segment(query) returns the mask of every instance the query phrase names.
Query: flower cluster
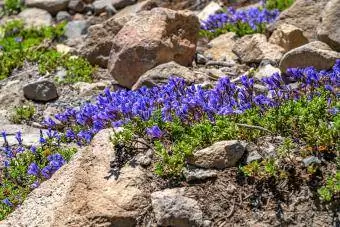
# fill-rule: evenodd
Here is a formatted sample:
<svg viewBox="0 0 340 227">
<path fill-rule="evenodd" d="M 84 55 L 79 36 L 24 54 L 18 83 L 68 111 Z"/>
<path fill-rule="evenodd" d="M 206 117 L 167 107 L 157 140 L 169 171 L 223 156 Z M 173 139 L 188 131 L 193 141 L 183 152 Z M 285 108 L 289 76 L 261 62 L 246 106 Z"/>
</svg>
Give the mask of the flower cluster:
<svg viewBox="0 0 340 227">
<path fill-rule="evenodd" d="M 232 82 L 226 77 L 220 79 L 212 89 L 206 89 L 199 85 L 190 85 L 180 78 L 171 78 L 166 85 L 149 88 L 144 87 L 136 91 L 122 90 L 111 92 L 107 89 L 102 94 L 98 96 L 96 103 L 87 103 L 79 109 L 68 109 L 63 113 L 55 115 L 57 119 L 67 126 L 65 135 L 67 139 L 74 141 L 75 140 L 80 144 L 85 144 L 91 141 L 92 137 L 101 129 L 109 127 L 118 127 L 125 124 L 134 118 L 139 118 L 145 121 L 150 119 L 153 114 L 156 110 L 160 110 L 164 121 L 171 121 L 175 115 L 180 118 L 183 122 L 190 123 L 196 122 L 205 117 L 214 120 L 214 116 L 219 115 L 239 114 L 255 106 L 262 109 L 266 109 L 280 105 L 284 101 L 290 99 L 298 99 L 303 95 L 307 93 L 313 93 L 317 87 L 322 87 L 335 93 L 335 88 L 339 86 L 340 68 L 340 60 L 338 60 L 332 69 L 327 71 L 318 71 L 312 67 L 308 67 L 303 69 L 290 69 L 288 72 L 292 80 L 300 82 L 299 86 L 295 88 L 285 84 L 281 76 L 277 74 L 265 78 L 261 81 L 268 89 L 267 93 L 259 94 L 254 91 L 254 80 L 243 75 L 239 85 Z M 157 137 L 161 136 L 161 132 L 157 128 L 153 127 L 148 129 L 147 134 L 152 137 Z M 48 124 L 50 127 L 54 125 L 53 121 L 49 119 Z"/>
<path fill-rule="evenodd" d="M 255 8 L 254 7 L 243 10 L 236 10 L 230 7 L 226 12 L 221 12 L 214 14 L 210 15 L 208 19 L 201 24 L 201 29 L 206 31 L 213 32 L 217 30 L 217 29 L 221 29 L 229 25 L 245 24 L 249 26 L 255 32 L 261 25 L 271 23 L 277 18 L 279 14 L 279 10 L 271 10 Z"/>
</svg>

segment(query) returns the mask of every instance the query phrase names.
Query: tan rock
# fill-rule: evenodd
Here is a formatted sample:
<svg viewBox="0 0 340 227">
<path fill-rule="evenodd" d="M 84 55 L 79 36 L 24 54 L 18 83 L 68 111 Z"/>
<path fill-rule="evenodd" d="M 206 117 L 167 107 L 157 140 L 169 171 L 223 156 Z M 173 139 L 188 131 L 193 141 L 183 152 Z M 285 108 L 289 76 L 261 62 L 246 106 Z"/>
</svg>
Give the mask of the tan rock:
<svg viewBox="0 0 340 227">
<path fill-rule="evenodd" d="M 140 13 L 126 24 L 113 39 L 113 44 L 108 65 L 108 69 L 113 78 L 118 81 L 120 85 L 130 88 L 136 83 L 140 76 L 157 65 L 168 62 L 174 61 L 182 65 L 187 66 L 191 64 L 195 54 L 199 28 L 199 22 L 197 17 L 191 13 L 184 11 L 175 11 L 163 8 L 155 8 L 150 11 L 144 11 Z"/>
<path fill-rule="evenodd" d="M 208 18 L 210 15 L 222 10 L 224 9 L 219 5 L 219 4 L 214 1 L 211 1 L 206 7 L 197 14 L 198 18 L 203 21 L 208 19 Z"/>
<path fill-rule="evenodd" d="M 322 14 L 322 22 L 318 27 L 317 31 L 318 39 L 326 43 L 335 50 L 340 52 L 340 0 L 330 0 L 327 4 Z"/>
<path fill-rule="evenodd" d="M 290 24 L 295 26 L 303 30 L 305 36 L 311 41 L 316 40 L 317 36 L 316 33 L 318 24 L 320 24 L 320 18 L 322 11 L 329 0 L 295 0 L 292 6 L 282 12 L 276 22 L 270 26 L 270 30 L 274 30 L 278 27 L 283 24 Z"/>
<path fill-rule="evenodd" d="M 199 167 L 206 168 L 213 168 L 222 169 L 235 166 L 236 164 L 243 155 L 245 150 L 245 148 L 240 142 L 235 140 L 229 141 L 221 141 L 217 142 L 210 146 L 201 150 L 194 152 L 193 156 L 189 159 L 188 163 Z"/>
<path fill-rule="evenodd" d="M 49 12 L 46 11 L 46 10 L 35 8 L 29 8 L 24 10 L 17 16 L 24 21 L 26 27 L 37 27 L 48 26 L 52 25 L 52 17 Z"/>
<path fill-rule="evenodd" d="M 128 17 L 130 18 L 134 16 L 138 13 L 145 10 L 147 11 L 152 9 L 158 6 L 158 4 L 153 0 L 145 0 L 147 1 L 142 1 L 137 3 L 133 5 L 128 6 L 121 10 L 116 14 L 112 17 L 116 19 L 123 17 Z"/>
<path fill-rule="evenodd" d="M 70 0 L 25 0 L 25 4 L 26 6 L 31 8 L 34 7 L 46 10 L 53 15 L 56 15 L 59 11 L 63 11 L 67 9 L 68 5 Z"/>
<path fill-rule="evenodd" d="M 286 72 L 287 68 L 306 67 L 313 66 L 317 69 L 330 69 L 334 64 L 336 60 L 340 58 L 340 53 L 334 51 L 326 44 L 319 41 L 312 42 L 292 50 L 286 53 L 282 58 L 279 65 L 281 72 Z"/>
<path fill-rule="evenodd" d="M 232 32 L 228 32 L 228 33 L 221 35 L 214 39 L 209 42 L 208 45 L 209 49 L 207 49 L 204 53 L 204 55 L 216 61 L 235 60 L 239 59 L 238 58 L 234 52 L 232 51 L 236 41 L 236 34 Z"/>
<path fill-rule="evenodd" d="M 284 50 L 283 48 L 277 45 L 267 42 L 266 36 L 262 34 L 255 34 L 253 35 L 247 35 L 237 40 L 234 46 L 233 51 L 240 59 L 244 63 L 259 63 L 263 60 L 271 60 L 277 62 L 280 60 L 283 54 Z"/>
<path fill-rule="evenodd" d="M 6 220 L 0 223 L 1 226 L 135 226 L 137 217 L 150 202 L 143 187 L 147 185 L 146 177 L 144 171 L 139 167 L 134 168 L 129 166 L 123 168 L 117 181 L 113 177 L 109 177 L 110 173 L 110 163 L 115 155 L 115 151 L 111 142 L 110 137 L 112 130 L 108 129 L 100 132 L 96 135 L 89 147 L 79 151 L 70 163 L 64 166 L 47 181 L 41 184 L 41 186 L 33 191 L 25 201 L 22 206 L 18 207 Z"/>
<path fill-rule="evenodd" d="M 205 75 L 202 73 L 191 70 L 190 69 L 180 65 L 175 62 L 171 62 L 163 64 L 162 64 L 150 70 L 149 70 L 140 77 L 137 82 L 133 85 L 132 90 L 135 90 L 143 86 L 151 87 L 157 85 L 166 84 L 171 76 L 180 77 L 185 79 L 186 81 L 194 83 L 195 82 L 203 82 Z"/>
<path fill-rule="evenodd" d="M 280 46 L 284 48 L 285 52 L 308 43 L 308 39 L 303 35 L 303 31 L 297 27 L 293 25 L 286 24 L 282 24 L 275 30 L 269 39 L 269 42 Z"/>
</svg>

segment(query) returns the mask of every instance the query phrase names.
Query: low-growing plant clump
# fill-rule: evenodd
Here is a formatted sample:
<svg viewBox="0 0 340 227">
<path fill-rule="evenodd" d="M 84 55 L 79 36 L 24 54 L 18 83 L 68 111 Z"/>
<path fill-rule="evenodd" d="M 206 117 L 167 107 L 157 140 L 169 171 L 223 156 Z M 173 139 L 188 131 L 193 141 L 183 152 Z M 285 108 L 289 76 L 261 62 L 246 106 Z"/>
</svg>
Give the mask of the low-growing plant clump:
<svg viewBox="0 0 340 227">
<path fill-rule="evenodd" d="M 13 70 L 22 66 L 25 61 L 36 63 L 38 64 L 39 72 L 42 75 L 54 73 L 56 69 L 60 67 L 67 70 L 67 74 L 65 78 L 56 78 L 57 81 L 61 83 L 72 83 L 80 81 L 91 82 L 94 69 L 88 61 L 81 57 L 72 56 L 69 54 L 63 54 L 58 52 L 54 49 L 52 44 L 62 38 L 64 31 L 65 23 L 61 23 L 54 26 L 50 26 L 38 28 L 25 28 L 22 21 L 13 20 L 0 27 L 0 80 L 4 79 L 10 76 Z"/>
<path fill-rule="evenodd" d="M 229 8 L 224 12 L 219 12 L 215 14 L 210 15 L 209 18 L 201 23 L 201 28 L 200 35 L 211 39 L 216 37 L 227 32 L 235 32 L 237 36 L 242 36 L 257 33 L 265 33 L 266 25 L 275 21 L 279 14 L 279 10 L 275 9 L 271 10 L 264 8 L 257 8 L 253 7 L 248 9 L 240 10 L 236 10 L 233 8 Z"/>
<path fill-rule="evenodd" d="M 44 136 L 42 132 L 39 141 L 40 145 L 27 147 L 23 145 L 23 139 L 20 132 L 16 133 L 15 137 L 18 143 L 17 145 L 9 145 L 6 132 L 2 132 L 2 136 L 4 140 L 3 153 L 5 154 L 0 157 L 3 160 L 0 174 L 1 179 L 0 192 L 0 214 L 0 220 L 2 220 L 12 211 L 25 200 L 27 196 L 33 189 L 38 187 L 42 181 L 50 178 L 53 173 L 54 173 L 70 159 L 76 151 L 76 148 L 66 147 L 60 145 L 62 138 L 58 133 L 51 130 L 48 130 Z"/>
<path fill-rule="evenodd" d="M 29 104 L 30 105 L 25 105 L 17 107 L 15 107 L 13 112 L 11 116 L 10 115 L 10 119 L 12 122 L 17 124 L 30 121 L 33 117 L 35 113 L 35 109 L 33 105 Z"/>
<path fill-rule="evenodd" d="M 266 0 L 265 4 L 265 8 L 270 9 L 268 10 L 277 9 L 280 11 L 282 11 L 290 7 L 294 2 L 294 0 Z"/>
<path fill-rule="evenodd" d="M 19 13 L 23 8 L 23 1 L 21 0 L 5 0 L 4 3 L 3 11 L 2 13 L 0 8 L 0 17 L 4 14 L 9 15 Z"/>
</svg>

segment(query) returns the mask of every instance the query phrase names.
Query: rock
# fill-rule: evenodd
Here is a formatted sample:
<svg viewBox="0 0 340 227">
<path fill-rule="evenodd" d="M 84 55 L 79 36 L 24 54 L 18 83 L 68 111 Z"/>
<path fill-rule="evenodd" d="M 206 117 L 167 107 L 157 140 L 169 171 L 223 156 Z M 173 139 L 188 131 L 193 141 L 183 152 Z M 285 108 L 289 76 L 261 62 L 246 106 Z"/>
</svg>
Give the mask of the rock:
<svg viewBox="0 0 340 227">
<path fill-rule="evenodd" d="M 322 13 L 322 22 L 318 25 L 317 32 L 317 36 L 319 40 L 324 42 L 326 43 L 335 50 L 339 52 L 340 52 L 340 0 L 330 0 L 327 4 L 325 8 Z"/>
<path fill-rule="evenodd" d="M 24 96 L 28 99 L 35 101 L 39 101 L 46 102 L 56 99 L 58 96 L 56 87 L 54 83 L 50 81 L 46 80 L 41 80 L 25 85 L 23 88 Z"/>
<path fill-rule="evenodd" d="M 147 11 L 152 9 L 158 7 L 157 3 L 153 0 L 145 0 L 147 1 L 142 1 L 137 3 L 133 5 L 128 6 L 121 10 L 116 14 L 113 16 L 115 19 L 122 18 L 126 17 L 131 18 L 141 11 L 147 10 Z"/>
<path fill-rule="evenodd" d="M 266 158 L 271 157 L 276 157 L 277 155 L 277 151 L 276 153 L 277 148 L 283 144 L 284 140 L 284 138 L 280 136 L 274 136 L 276 137 L 269 136 L 265 136 L 257 139 L 258 151 L 262 157 Z"/>
<path fill-rule="evenodd" d="M 182 65 L 187 66 L 192 63 L 195 53 L 198 36 L 199 26 L 199 22 L 196 16 L 188 12 L 175 11 L 163 8 L 155 8 L 150 11 L 144 11 L 140 13 L 126 24 L 113 39 L 113 44 L 110 55 L 110 59 L 108 64 L 108 68 L 112 77 L 116 80 L 123 86 L 130 88 L 136 83 L 140 76 L 157 65 L 168 62 L 174 61 Z M 130 65 L 134 67 L 126 67 Z"/>
<path fill-rule="evenodd" d="M 286 24 L 282 24 L 274 31 L 269 40 L 269 42 L 280 46 L 284 48 L 285 52 L 303 45 L 308 43 L 308 39 L 303 35 L 303 31 L 299 28 L 293 25 Z"/>
<path fill-rule="evenodd" d="M 66 11 L 62 11 L 58 12 L 56 16 L 56 20 L 57 22 L 66 21 L 70 21 L 72 20 L 72 16 Z"/>
<path fill-rule="evenodd" d="M 4 109 L 13 108 L 14 106 L 18 106 L 24 102 L 26 100 L 25 99 L 22 93 L 22 85 L 21 81 L 17 80 L 12 80 L 14 81 L 10 81 L 0 88 L 0 109 Z"/>
<path fill-rule="evenodd" d="M 267 42 L 266 36 L 262 34 L 256 34 L 252 35 L 247 35 L 237 40 L 234 46 L 233 51 L 240 59 L 244 63 L 259 63 L 263 60 L 271 60 L 277 62 L 281 59 L 284 51 L 283 48 L 277 45 Z"/>
<path fill-rule="evenodd" d="M 208 48 L 204 53 L 204 55 L 211 59 L 216 61 L 220 61 L 237 60 L 238 58 L 233 51 L 232 51 L 236 41 L 236 34 L 232 32 L 228 32 L 228 33 L 223 34 L 212 40 L 208 43 L 209 50 Z"/>
<path fill-rule="evenodd" d="M 80 51 L 81 55 L 85 57 L 90 63 L 94 65 L 98 65 L 101 67 L 106 68 L 110 52 L 112 45 L 113 38 L 123 26 L 127 22 L 123 18 L 119 19 L 111 18 L 110 19 L 101 24 L 94 25 L 89 27 L 87 35 L 83 44 Z"/>
<path fill-rule="evenodd" d="M 109 177 L 110 167 L 110 162 L 115 155 L 115 151 L 109 137 L 114 132 L 108 129 L 100 132 L 95 136 L 90 146 L 80 150 L 78 152 L 69 164 L 65 165 L 52 176 L 50 180 L 43 182 L 40 187 L 34 190 L 28 197 L 21 206 L 8 216 L 6 220 L 1 222 L 1 226 L 137 226 L 137 219 L 150 203 L 150 199 L 146 196 L 146 192 L 142 189 L 149 184 L 145 173 L 142 168 L 138 167 L 134 168 L 129 166 L 123 167 L 119 179 L 115 181 L 114 177 Z"/>
<path fill-rule="evenodd" d="M 197 64 L 202 64 L 203 65 L 207 63 L 207 59 L 204 55 L 197 53 L 196 56 L 196 60 L 195 60 Z"/>
<path fill-rule="evenodd" d="M 102 14 L 100 13 L 106 12 L 110 15 L 111 13 L 111 17 L 116 11 L 116 10 L 112 5 L 112 1 L 110 0 L 96 0 L 93 4 L 94 10 L 94 14 L 97 15 Z"/>
<path fill-rule="evenodd" d="M 191 158 L 189 158 L 188 163 L 199 167 L 206 168 L 213 168 L 222 169 L 235 166 L 239 160 L 243 155 L 245 151 L 245 147 L 237 140 L 231 140 L 229 141 L 223 141 L 217 142 L 212 145 L 211 146 L 195 152 Z"/>
<path fill-rule="evenodd" d="M 79 12 L 80 13 L 84 11 L 85 5 L 83 1 L 81 0 L 70 0 L 69 5 L 68 3 L 68 7 L 71 11 L 75 12 Z"/>
<path fill-rule="evenodd" d="M 194 168 L 192 169 L 184 169 L 183 174 L 186 179 L 187 182 L 197 181 L 201 181 L 210 178 L 216 178 L 217 176 L 217 171 L 213 170 L 200 169 Z"/>
<path fill-rule="evenodd" d="M 37 27 L 48 26 L 52 25 L 52 17 L 49 12 L 46 11 L 46 10 L 35 8 L 27 8 L 29 9 L 25 9 L 20 13 L 19 13 L 18 17 L 24 21 L 26 27 Z"/>
<path fill-rule="evenodd" d="M 97 94 L 99 91 L 103 91 L 105 88 L 110 86 L 111 82 L 109 81 L 102 81 L 94 83 L 78 82 L 72 85 L 73 88 L 79 91 L 79 94 L 81 97 L 93 95 Z"/>
<path fill-rule="evenodd" d="M 20 131 L 22 134 L 22 140 L 23 140 L 22 144 L 26 146 L 38 145 L 39 143 L 40 133 L 40 129 L 35 128 L 25 125 L 10 124 L 6 124 L 4 125 L 0 125 L 0 132 L 5 131 L 7 134 L 7 140 L 10 146 L 11 145 L 18 145 L 18 142 L 15 137 L 16 133 Z M 4 141 L 2 135 L 0 138 L 0 144 L 4 144 Z"/>
<path fill-rule="evenodd" d="M 112 0 L 112 4 L 115 8 L 115 9 L 119 10 L 125 8 L 127 6 L 135 4 L 138 1 L 136 0 Z"/>
<path fill-rule="evenodd" d="M 158 85 L 166 84 L 168 82 L 169 78 L 173 76 L 178 77 L 184 78 L 187 81 L 192 83 L 197 82 L 202 82 L 204 77 L 204 73 L 195 72 L 191 70 L 172 61 L 168 63 L 162 64 L 154 68 L 149 70 L 142 75 L 134 85 L 133 84 L 132 90 L 135 90 L 144 86 L 150 87 Z"/>
<path fill-rule="evenodd" d="M 322 69 L 330 69 L 334 64 L 336 60 L 340 58 L 340 53 L 334 51 L 326 44 L 319 41 L 312 42 L 292 50 L 286 53 L 282 58 L 280 62 L 279 67 L 282 72 L 286 72 L 287 68 L 306 67 L 313 66 L 317 69 L 321 70 Z"/>
<path fill-rule="evenodd" d="M 56 47 L 57 52 L 64 54 L 70 53 L 72 50 L 72 48 L 66 45 L 62 44 L 57 44 Z"/>
<path fill-rule="evenodd" d="M 316 40 L 317 36 L 316 33 L 317 27 L 320 23 L 320 15 L 326 4 L 330 0 L 295 0 L 292 6 L 282 12 L 276 22 L 271 25 L 269 29 L 274 30 L 283 24 L 288 24 L 293 25 L 303 30 L 305 36 L 311 41 Z"/>
<path fill-rule="evenodd" d="M 313 164 L 321 164 L 321 160 L 314 156 L 310 156 L 302 160 L 303 163 L 305 167 L 307 167 Z"/>
<path fill-rule="evenodd" d="M 258 152 L 259 148 L 255 145 L 257 144 L 252 143 L 248 143 L 245 148 L 248 154 L 247 155 L 246 162 L 247 164 L 254 161 L 258 161 L 262 159 L 262 157 L 260 153 Z"/>
<path fill-rule="evenodd" d="M 184 188 L 180 188 L 176 189 L 168 189 L 161 191 L 155 192 L 151 194 L 151 198 L 152 206 L 156 221 L 158 226 L 173 226 L 180 227 L 201 226 L 203 222 L 203 215 L 201 211 L 197 201 L 193 199 L 189 198 L 184 195 Z"/>
<path fill-rule="evenodd" d="M 72 21 L 68 22 L 65 28 L 65 36 L 69 39 L 71 39 L 79 37 L 85 34 L 86 34 L 88 26 L 87 22 L 84 20 L 78 20 L 76 21 Z"/>
<path fill-rule="evenodd" d="M 137 165 L 138 164 L 144 167 L 145 167 L 149 166 L 152 162 L 153 154 L 154 156 L 154 151 L 151 149 L 150 149 L 144 154 L 145 153 L 141 153 L 137 154 L 134 161 L 135 161 Z"/>
<path fill-rule="evenodd" d="M 199 12 L 197 16 L 198 16 L 198 18 L 202 21 L 204 21 L 208 19 L 209 15 L 214 14 L 219 11 L 222 11 L 223 9 L 219 4 L 214 1 L 211 1 L 203 10 Z"/>
<path fill-rule="evenodd" d="M 70 0 L 25 0 L 25 2 L 26 6 L 31 8 L 34 7 L 46 10 L 53 15 L 56 15 L 59 11 L 63 11 L 67 10 L 68 4 Z"/>
<path fill-rule="evenodd" d="M 280 74 L 281 76 L 281 72 L 279 68 L 275 67 L 270 64 L 260 64 L 260 65 L 256 71 L 255 70 L 254 78 L 258 80 L 258 81 L 262 81 L 260 80 L 265 77 L 269 77 L 276 73 Z"/>
</svg>

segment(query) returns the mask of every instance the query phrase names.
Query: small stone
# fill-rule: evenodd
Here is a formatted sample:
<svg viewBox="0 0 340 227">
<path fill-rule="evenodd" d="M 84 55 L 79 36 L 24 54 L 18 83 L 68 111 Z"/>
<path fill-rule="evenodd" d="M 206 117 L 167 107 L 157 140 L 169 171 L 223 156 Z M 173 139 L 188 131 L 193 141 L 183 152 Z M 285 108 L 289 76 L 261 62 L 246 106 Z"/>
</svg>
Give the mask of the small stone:
<svg viewBox="0 0 340 227">
<path fill-rule="evenodd" d="M 139 153 L 135 158 L 135 162 L 143 167 L 146 167 L 150 165 L 152 161 L 152 158 L 154 154 L 154 151 L 150 149 L 144 154 L 145 153 Z"/>
<path fill-rule="evenodd" d="M 203 214 L 199 206 L 197 201 L 191 198 L 186 197 L 184 193 L 184 188 L 178 188 L 174 189 L 167 189 L 162 191 L 158 191 L 151 194 L 151 202 L 157 225 L 162 226 L 174 226 L 179 227 L 198 226 L 202 226 L 203 222 Z"/>
<path fill-rule="evenodd" d="M 53 15 L 55 15 L 60 11 L 65 11 L 67 8 L 70 0 L 25 0 L 25 5 L 30 8 L 34 7 L 46 10 Z"/>
<path fill-rule="evenodd" d="M 254 161 L 258 161 L 262 159 L 262 156 L 257 152 L 259 151 L 253 151 L 249 153 L 246 160 L 247 164 L 252 162 Z"/>
<path fill-rule="evenodd" d="M 117 11 L 116 10 L 113 6 L 111 0 L 96 0 L 93 4 L 94 9 L 94 13 L 95 15 L 99 15 L 104 12 L 111 12 L 112 14 Z"/>
<path fill-rule="evenodd" d="M 113 5 L 115 9 L 119 10 L 124 8 L 130 5 L 132 5 L 136 3 L 138 1 L 136 0 L 112 0 L 112 5 Z"/>
<path fill-rule="evenodd" d="M 217 176 L 217 171 L 213 170 L 199 169 L 198 168 L 190 169 L 185 168 L 183 172 L 184 177 L 185 177 L 187 182 L 198 181 L 204 180 L 210 178 L 216 178 Z"/>
<path fill-rule="evenodd" d="M 72 48 L 66 45 L 62 44 L 57 44 L 56 47 L 57 52 L 64 54 L 70 53 L 72 49 Z"/>
<path fill-rule="evenodd" d="M 70 21 L 72 20 L 72 16 L 66 11 L 61 11 L 57 13 L 56 17 L 56 21 L 59 22 L 66 21 Z"/>
<path fill-rule="evenodd" d="M 24 96 L 28 99 L 35 101 L 47 102 L 55 99 L 58 98 L 57 90 L 55 85 L 53 82 L 46 80 L 40 80 L 42 81 L 38 81 L 25 85 L 23 88 Z"/>
<path fill-rule="evenodd" d="M 189 158 L 188 163 L 199 167 L 206 168 L 210 168 L 223 169 L 235 166 L 240 159 L 243 155 L 245 151 L 245 148 L 242 143 L 236 140 L 232 140 L 228 141 L 223 141 L 217 142 L 212 145 L 211 146 L 195 152 L 191 158 Z"/>
<path fill-rule="evenodd" d="M 214 1 L 211 1 L 202 11 L 197 14 L 199 15 L 197 15 L 200 20 L 203 21 L 207 20 L 210 15 L 214 14 L 219 11 L 222 11 L 223 9 L 219 4 Z"/>
<path fill-rule="evenodd" d="M 241 62 L 246 63 L 259 63 L 263 60 L 268 59 L 277 62 L 279 62 L 283 54 L 284 50 L 283 48 L 277 45 L 267 42 L 266 36 L 262 34 L 256 34 L 252 35 L 247 35 L 237 40 L 233 48 L 233 52 L 240 58 Z"/>
<path fill-rule="evenodd" d="M 29 9 L 25 9 L 20 13 L 19 13 L 18 17 L 24 21 L 26 27 L 37 27 L 48 26 L 52 25 L 52 17 L 48 11 L 42 9 L 34 8 L 27 8 Z"/>
<path fill-rule="evenodd" d="M 285 52 L 303 45 L 308 43 L 308 39 L 304 36 L 303 31 L 299 28 L 295 26 L 287 24 L 283 24 L 277 28 L 273 33 L 269 39 L 269 42 L 280 46 L 284 48 Z"/>
<path fill-rule="evenodd" d="M 208 43 L 209 50 L 208 48 L 204 53 L 204 55 L 211 57 L 212 60 L 219 61 L 234 61 L 238 59 L 238 58 L 234 52 L 232 51 L 236 41 L 237 35 L 233 32 L 230 32 L 223 34 L 212 40 Z"/>
<path fill-rule="evenodd" d="M 202 64 L 202 65 L 206 64 L 207 60 L 207 59 L 204 55 L 197 53 L 196 56 L 196 63 L 198 64 Z"/>
<path fill-rule="evenodd" d="M 305 167 L 307 167 L 311 165 L 312 164 L 321 164 L 321 160 L 314 156 L 309 156 L 311 157 L 308 157 L 302 160 L 303 163 Z"/>
<path fill-rule="evenodd" d="M 68 3 L 68 8 L 73 11 L 76 12 L 80 13 L 84 11 L 85 5 L 83 1 L 81 0 L 70 0 L 69 5 Z"/>
<path fill-rule="evenodd" d="M 281 72 L 279 68 L 275 67 L 274 66 L 270 64 L 266 64 L 264 65 L 260 64 L 259 68 L 256 71 L 254 75 L 254 78 L 258 80 L 258 81 L 262 81 L 260 80 L 265 77 L 269 77 L 276 73 L 279 73 L 277 74 L 281 75 Z"/>
<path fill-rule="evenodd" d="M 65 30 L 66 28 L 65 35 L 68 39 L 77 38 L 85 34 L 86 34 L 88 26 L 87 22 L 83 20 L 78 20 L 80 21 L 71 21 L 67 23 Z"/>
</svg>

